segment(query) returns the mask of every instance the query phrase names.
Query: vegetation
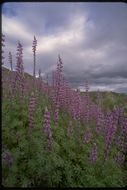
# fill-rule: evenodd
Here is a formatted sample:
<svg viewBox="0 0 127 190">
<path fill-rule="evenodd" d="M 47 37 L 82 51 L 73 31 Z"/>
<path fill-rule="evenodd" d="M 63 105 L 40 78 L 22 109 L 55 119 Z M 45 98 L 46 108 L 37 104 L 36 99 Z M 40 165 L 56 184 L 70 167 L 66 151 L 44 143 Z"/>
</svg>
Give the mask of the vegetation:
<svg viewBox="0 0 127 190">
<path fill-rule="evenodd" d="M 79 90 L 75 91 L 71 89 L 63 76 L 63 63 L 59 55 L 57 67 L 52 76 L 52 86 L 43 81 L 40 73 L 39 78 L 35 78 L 36 59 L 34 58 L 34 64 L 33 77 L 24 72 L 23 64 L 23 47 L 19 42 L 17 49 L 17 61 L 15 71 L 9 70 L 2 66 L 2 85 L 3 89 L 2 98 L 2 184 L 6 187 L 125 187 L 127 184 L 127 95 L 110 92 L 100 93 L 102 92 L 89 92 L 87 80 L 86 83 L 86 92 L 82 94 Z M 34 56 L 36 48 L 34 48 Z M 12 60 L 11 67 L 12 68 Z"/>
</svg>

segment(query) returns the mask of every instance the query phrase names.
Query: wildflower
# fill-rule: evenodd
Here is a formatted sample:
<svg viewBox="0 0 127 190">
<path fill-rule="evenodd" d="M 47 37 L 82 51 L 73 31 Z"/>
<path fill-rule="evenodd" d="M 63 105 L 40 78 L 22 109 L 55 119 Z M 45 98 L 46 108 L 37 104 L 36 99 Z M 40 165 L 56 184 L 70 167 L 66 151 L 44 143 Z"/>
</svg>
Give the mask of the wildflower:
<svg viewBox="0 0 127 190">
<path fill-rule="evenodd" d="M 59 109 L 60 105 L 59 107 L 59 101 L 56 102 L 55 111 L 55 120 L 56 126 L 58 124 L 59 114 Z"/>
<path fill-rule="evenodd" d="M 44 133 L 47 138 L 47 148 L 50 149 L 51 149 L 52 144 L 53 140 L 52 137 L 52 133 L 50 125 L 50 113 L 47 108 L 46 106 L 44 116 L 44 122 L 43 129 Z"/>
<path fill-rule="evenodd" d="M 19 41 L 17 48 L 17 58 L 16 56 L 17 60 L 16 69 L 16 74 L 14 84 L 14 89 L 15 91 L 16 86 L 18 90 L 21 91 L 21 92 L 23 96 L 24 86 L 24 72 L 23 61 L 22 56 L 23 58 L 23 48 L 21 44 L 20 43 Z"/>
<path fill-rule="evenodd" d="M 114 124 L 113 119 L 113 115 L 109 112 L 107 115 L 106 122 L 106 126 L 104 134 L 105 138 L 104 136 L 105 140 L 105 158 L 106 160 L 109 154 L 110 149 L 112 142 L 114 136 L 116 131 L 116 126 Z"/>
<path fill-rule="evenodd" d="M 97 147 L 96 143 L 94 143 L 90 154 L 90 158 L 89 156 L 90 161 L 95 162 L 97 159 Z"/>
<path fill-rule="evenodd" d="M 36 104 L 36 100 L 33 92 L 32 92 L 29 102 L 29 129 L 32 130 L 33 126 L 33 115 L 35 108 Z"/>
<path fill-rule="evenodd" d="M 32 45 L 33 49 L 32 48 L 34 55 L 34 61 L 33 74 L 33 75 L 35 79 L 36 69 L 36 51 L 37 41 L 34 35 L 33 46 Z"/>
<path fill-rule="evenodd" d="M 59 109 L 62 101 L 61 101 L 63 93 L 62 88 L 62 72 L 63 64 L 61 59 L 60 56 L 58 56 L 59 60 L 59 62 L 57 64 L 57 68 L 55 73 L 54 73 L 55 75 L 53 77 L 55 81 L 54 80 L 55 85 L 54 90 L 55 88 L 55 97 L 53 97 L 54 105 L 55 108 L 54 109 L 55 114 L 54 114 L 56 126 L 58 124 L 59 114 Z"/>
<path fill-rule="evenodd" d="M 76 114 L 76 118 L 79 122 L 80 121 L 81 113 L 81 102 L 80 91 L 78 88 L 75 96 L 76 96 L 76 108 L 75 106 Z"/>
<path fill-rule="evenodd" d="M 92 135 L 90 131 L 85 131 L 83 138 L 83 142 L 85 143 L 89 143 L 91 139 Z"/>
<path fill-rule="evenodd" d="M 3 48 L 5 46 L 4 41 L 5 43 L 5 35 L 2 34 L 2 40 L 1 38 L 2 42 L 1 44 Z M 2 55 L 2 59 L 5 59 L 4 55 L 3 57 Z M 3 49 L 2 48 L 2 53 L 4 53 Z M 2 66 L 4 63 L 5 62 L 2 62 Z"/>
<path fill-rule="evenodd" d="M 114 160 L 121 166 L 124 162 L 125 158 L 125 155 L 119 151 L 115 157 L 114 156 Z"/>
<path fill-rule="evenodd" d="M 86 105 L 85 118 L 87 122 L 89 121 L 90 111 L 90 107 L 89 94 L 89 89 L 88 82 L 87 79 L 85 84 L 86 92 L 86 98 L 85 96 L 86 100 Z"/>
</svg>

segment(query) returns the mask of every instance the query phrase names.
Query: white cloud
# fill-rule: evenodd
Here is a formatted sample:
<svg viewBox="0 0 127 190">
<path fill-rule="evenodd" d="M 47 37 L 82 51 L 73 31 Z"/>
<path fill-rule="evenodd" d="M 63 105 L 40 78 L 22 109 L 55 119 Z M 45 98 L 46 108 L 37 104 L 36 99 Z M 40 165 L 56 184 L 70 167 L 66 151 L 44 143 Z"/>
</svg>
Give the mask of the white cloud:
<svg viewBox="0 0 127 190">
<path fill-rule="evenodd" d="M 29 41 L 32 39 L 33 35 L 31 35 L 29 31 L 28 32 L 23 24 L 22 24 L 14 17 L 9 18 L 3 15 L 2 16 L 2 32 L 9 37 L 14 38 L 16 38 L 20 40 L 21 39 Z"/>
<path fill-rule="evenodd" d="M 77 15 L 72 19 L 74 20 L 70 20 L 69 27 L 67 26 L 65 26 L 65 29 L 59 29 L 57 33 L 53 35 L 48 36 L 40 37 L 38 47 L 38 51 L 39 53 L 43 52 L 54 51 L 55 49 L 57 50 L 62 46 L 63 48 L 63 46 L 67 48 L 74 46 L 82 41 L 84 37 L 85 32 L 84 29 L 85 17 L 84 17 L 81 15 Z"/>
</svg>

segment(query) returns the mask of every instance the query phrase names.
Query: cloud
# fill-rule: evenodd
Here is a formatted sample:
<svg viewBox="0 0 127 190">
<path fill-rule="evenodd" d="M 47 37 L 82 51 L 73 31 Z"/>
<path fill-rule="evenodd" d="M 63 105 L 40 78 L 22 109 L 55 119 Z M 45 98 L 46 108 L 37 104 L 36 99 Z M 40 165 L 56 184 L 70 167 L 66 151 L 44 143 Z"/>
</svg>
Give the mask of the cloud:
<svg viewBox="0 0 127 190">
<path fill-rule="evenodd" d="M 34 36 L 30 34 L 30 31 L 27 31 L 23 24 L 18 21 L 15 17 L 13 18 L 9 18 L 3 15 L 2 16 L 2 29 L 3 33 L 12 39 L 16 38 L 24 41 L 31 41 L 31 38 Z"/>
<path fill-rule="evenodd" d="M 37 50 L 37 72 L 40 67 L 43 73 L 49 73 L 51 76 L 51 72 L 56 66 L 58 53 L 60 54 L 64 64 L 64 74 L 71 85 L 76 87 L 81 86 L 84 84 L 86 78 L 91 82 L 91 89 L 98 89 L 96 88 L 118 91 L 126 91 L 127 81 L 127 40 L 126 36 L 127 30 L 127 25 L 126 21 L 127 13 L 127 8 L 125 4 L 121 3 L 114 4 L 110 3 L 102 4 L 104 3 L 5 3 L 3 7 L 2 18 L 2 30 L 6 37 L 6 53 L 11 50 L 14 56 L 16 52 L 17 41 L 20 40 L 24 48 L 24 64 L 26 71 L 32 74 L 33 59 L 32 46 L 33 36 L 35 35 L 38 41 Z M 8 65 L 7 58 L 5 64 Z"/>
</svg>

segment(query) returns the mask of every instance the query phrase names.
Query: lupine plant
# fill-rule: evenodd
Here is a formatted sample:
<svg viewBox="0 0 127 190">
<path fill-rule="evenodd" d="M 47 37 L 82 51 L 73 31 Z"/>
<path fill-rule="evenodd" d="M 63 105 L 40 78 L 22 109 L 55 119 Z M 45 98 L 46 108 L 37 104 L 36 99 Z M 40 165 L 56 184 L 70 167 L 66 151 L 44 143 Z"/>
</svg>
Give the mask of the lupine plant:
<svg viewBox="0 0 127 190">
<path fill-rule="evenodd" d="M 3 49 L 3 47 L 5 47 L 4 41 L 5 43 L 5 35 L 2 34 L 2 39 L 1 40 L 2 42 L 1 43 Z M 2 55 L 2 59 L 4 59 L 6 58 Z M 2 49 L 2 54 L 3 53 L 4 53 L 4 50 Z M 2 66 L 4 63 L 5 62 L 2 62 Z"/>
<path fill-rule="evenodd" d="M 91 160 L 89 161 L 95 162 L 97 159 L 97 147 L 96 143 L 94 143 L 92 149 L 90 153 L 89 159 Z"/>
<path fill-rule="evenodd" d="M 33 76 L 35 79 L 36 71 L 36 51 L 37 41 L 35 36 L 34 35 L 33 46 L 32 45 L 33 49 L 31 50 L 33 50 L 34 62 L 33 72 Z"/>
<path fill-rule="evenodd" d="M 46 148 L 51 149 L 51 148 L 53 141 L 52 137 L 52 133 L 50 125 L 50 113 L 47 108 L 46 106 L 44 116 L 44 122 L 43 129 L 44 133 L 47 138 L 47 143 Z"/>
<path fill-rule="evenodd" d="M 17 90 L 23 97 L 24 85 L 24 73 L 23 58 L 23 48 L 20 42 L 18 42 L 17 51 L 17 55 L 16 59 L 17 57 L 16 70 L 16 75 L 14 81 L 14 90 Z"/>
<path fill-rule="evenodd" d="M 12 59 L 12 55 L 10 51 L 9 54 L 9 60 L 11 71 L 13 71 Z"/>
<path fill-rule="evenodd" d="M 29 128 L 30 132 L 31 132 L 34 126 L 33 120 L 34 114 L 36 103 L 36 99 L 34 93 L 32 92 L 29 102 Z"/>
<path fill-rule="evenodd" d="M 33 48 L 34 58 L 33 77 L 24 71 L 23 52 L 23 48 L 20 42 L 18 43 L 17 52 L 16 72 L 12 71 L 12 64 L 10 73 L 2 66 L 3 87 L 2 110 L 2 184 L 6 187 L 81 187 L 123 187 L 127 186 L 127 100 L 127 96 L 123 95 L 107 93 L 96 92 L 93 94 L 89 91 L 89 87 L 87 79 L 85 84 L 86 92 L 81 93 L 80 90 L 73 90 L 64 76 L 63 62 L 60 56 L 58 56 L 58 62 L 56 68 L 53 72 L 51 84 L 45 82 L 41 76 L 41 70 L 39 70 L 39 78 L 35 78 L 36 70 L 36 51 L 37 41 L 34 35 Z M 10 92 L 10 88 L 13 96 L 13 101 L 10 101 Z M 11 85 L 10 75 L 12 75 L 14 85 Z M 9 58 L 10 64 L 12 63 L 11 52 Z"/>
</svg>

